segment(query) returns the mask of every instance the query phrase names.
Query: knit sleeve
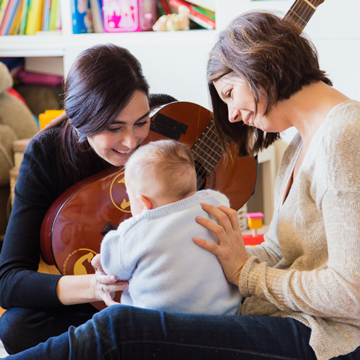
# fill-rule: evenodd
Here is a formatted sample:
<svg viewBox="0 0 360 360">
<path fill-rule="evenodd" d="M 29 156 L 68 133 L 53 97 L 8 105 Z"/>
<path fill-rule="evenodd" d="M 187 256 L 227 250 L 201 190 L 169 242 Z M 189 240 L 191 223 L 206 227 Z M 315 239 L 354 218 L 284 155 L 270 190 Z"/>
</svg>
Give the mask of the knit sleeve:
<svg viewBox="0 0 360 360">
<path fill-rule="evenodd" d="M 112 275 L 116 275 L 118 279 L 124 280 L 128 280 L 131 278 L 137 263 L 136 248 L 137 238 L 132 229 L 132 225 L 136 224 L 135 218 L 130 218 L 121 223 L 118 229 L 108 232 L 105 236 L 101 244 L 100 253 L 102 267 L 106 274 Z M 128 249 L 129 243 L 131 249 Z"/>
<path fill-rule="evenodd" d="M 243 296 L 253 295 L 269 301 L 282 311 L 293 311 L 304 312 L 311 315 L 326 317 L 333 316 L 349 318 L 360 318 L 360 243 L 359 239 L 360 227 L 358 219 L 360 218 L 360 193 L 338 193 L 328 192 L 325 196 L 323 202 L 323 211 L 328 247 L 328 262 L 322 267 L 307 271 L 301 271 L 296 269 L 284 270 L 270 267 L 256 257 L 251 257 L 242 270 L 240 282 L 240 291 Z"/>
<path fill-rule="evenodd" d="M 350 108 L 334 114 L 337 118 L 336 124 L 342 123 L 342 128 L 330 124 L 323 137 L 324 141 L 319 152 L 317 161 L 326 164 L 324 178 L 327 182 L 327 189 L 319 202 L 319 211 L 322 215 L 322 225 L 325 230 L 324 236 L 326 240 L 328 257 L 326 262 L 307 271 L 295 268 L 285 269 L 272 268 L 254 256 L 250 258 L 243 268 L 239 284 L 240 292 L 245 296 L 254 296 L 268 301 L 273 304 L 279 309 L 286 312 L 303 312 L 314 316 L 351 318 L 357 320 L 360 316 L 360 243 L 359 239 L 360 227 L 360 169 L 357 165 L 360 152 L 360 142 L 358 136 L 360 129 L 360 109 L 354 109 Z"/>
</svg>

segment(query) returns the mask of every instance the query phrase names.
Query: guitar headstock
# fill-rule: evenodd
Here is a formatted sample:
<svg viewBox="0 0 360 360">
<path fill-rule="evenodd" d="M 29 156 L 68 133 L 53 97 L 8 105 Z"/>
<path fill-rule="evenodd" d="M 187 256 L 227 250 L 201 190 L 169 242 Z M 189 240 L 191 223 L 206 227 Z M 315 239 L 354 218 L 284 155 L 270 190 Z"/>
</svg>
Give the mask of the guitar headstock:
<svg viewBox="0 0 360 360">
<path fill-rule="evenodd" d="M 308 1 L 314 5 L 316 7 L 322 4 L 325 0 L 306 0 Z"/>
<path fill-rule="evenodd" d="M 325 0 L 295 0 L 294 4 L 292 6 L 288 12 L 285 16 L 285 18 L 289 18 L 291 19 L 301 27 L 301 29 L 305 29 L 304 28 L 312 16 L 317 9 L 318 6 L 322 4 Z"/>
</svg>

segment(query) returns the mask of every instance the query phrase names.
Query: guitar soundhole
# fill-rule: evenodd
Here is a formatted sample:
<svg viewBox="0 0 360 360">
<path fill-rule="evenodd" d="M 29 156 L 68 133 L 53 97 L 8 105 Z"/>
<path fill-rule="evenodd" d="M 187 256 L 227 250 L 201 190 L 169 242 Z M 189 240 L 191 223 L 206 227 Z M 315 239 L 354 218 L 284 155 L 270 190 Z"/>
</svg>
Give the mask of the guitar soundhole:
<svg viewBox="0 0 360 360">
<path fill-rule="evenodd" d="M 195 161 L 195 166 L 197 178 L 197 189 L 199 190 L 201 190 L 205 189 L 206 181 L 206 174 L 207 172 L 203 165 L 200 163 L 201 162 Z"/>
</svg>

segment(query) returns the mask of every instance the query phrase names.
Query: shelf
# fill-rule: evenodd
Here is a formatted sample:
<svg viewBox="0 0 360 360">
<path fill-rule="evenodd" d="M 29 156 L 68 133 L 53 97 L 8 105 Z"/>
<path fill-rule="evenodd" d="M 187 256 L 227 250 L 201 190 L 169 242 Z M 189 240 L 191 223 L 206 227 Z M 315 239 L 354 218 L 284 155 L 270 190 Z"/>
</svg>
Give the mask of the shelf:
<svg viewBox="0 0 360 360">
<path fill-rule="evenodd" d="M 106 43 L 127 44 L 131 45 L 148 44 L 151 42 L 151 45 L 158 46 L 158 45 L 162 46 L 170 44 L 179 43 L 187 45 L 191 45 L 193 43 L 198 44 L 204 41 L 213 41 L 217 33 L 216 30 L 187 30 L 189 31 L 163 32 L 155 32 L 151 31 L 141 32 L 107 33 L 76 34 L 74 35 L 64 35 L 64 37 L 67 41 L 67 46 L 72 46 L 83 45 L 84 43 L 89 44 Z"/>
<path fill-rule="evenodd" d="M 0 57 L 27 57 L 36 56 L 40 57 L 45 56 L 63 56 L 65 47 L 63 35 L 56 34 L 58 35 L 32 35 L 12 36 L 14 35 L 6 36 L 0 36 Z"/>
<path fill-rule="evenodd" d="M 190 31 L 167 32 L 148 32 L 126 33 L 101 33 L 66 35 L 34 35 L 12 36 L 0 36 L 0 57 L 27 57 L 36 56 L 40 57 L 45 56 L 64 56 L 67 47 L 87 47 L 101 43 L 114 43 L 125 47 L 137 46 L 143 44 L 151 44 L 156 52 L 156 46 L 165 46 L 171 44 L 188 45 L 197 44 L 201 44 L 205 42 L 213 42 L 217 34 L 217 30 L 188 30 Z"/>
</svg>

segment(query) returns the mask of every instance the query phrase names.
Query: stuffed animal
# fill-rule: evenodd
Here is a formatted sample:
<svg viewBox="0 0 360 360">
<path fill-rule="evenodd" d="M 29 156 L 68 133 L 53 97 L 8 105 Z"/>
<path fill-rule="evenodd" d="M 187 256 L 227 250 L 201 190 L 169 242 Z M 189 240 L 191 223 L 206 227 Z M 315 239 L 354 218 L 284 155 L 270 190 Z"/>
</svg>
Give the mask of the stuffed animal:
<svg viewBox="0 0 360 360">
<path fill-rule="evenodd" d="M 10 182 L 9 171 L 14 166 L 13 161 L 13 153 L 12 144 L 14 140 L 30 138 L 34 136 L 38 130 L 36 123 L 32 114 L 28 107 L 20 100 L 7 92 L 13 85 L 13 79 L 8 69 L 4 63 L 0 62 L 0 237 L 5 231 L 7 222 L 9 202 L 8 202 L 10 191 Z"/>
<path fill-rule="evenodd" d="M 153 26 L 153 31 L 172 31 L 185 30 L 189 30 L 189 11 L 187 7 L 182 5 L 183 6 L 179 6 L 177 14 L 162 15 L 156 22 Z"/>
</svg>

